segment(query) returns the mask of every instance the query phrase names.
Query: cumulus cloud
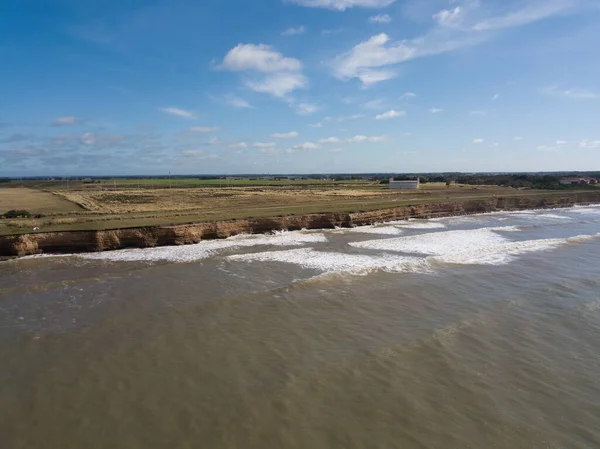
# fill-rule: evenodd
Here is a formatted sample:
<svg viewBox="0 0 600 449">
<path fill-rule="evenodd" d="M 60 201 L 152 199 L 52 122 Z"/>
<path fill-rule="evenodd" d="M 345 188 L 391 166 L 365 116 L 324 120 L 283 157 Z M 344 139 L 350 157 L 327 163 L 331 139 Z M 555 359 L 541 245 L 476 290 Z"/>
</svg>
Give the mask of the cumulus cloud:
<svg viewBox="0 0 600 449">
<path fill-rule="evenodd" d="M 380 14 L 373 16 L 369 17 L 369 22 L 373 23 L 386 24 L 391 22 L 392 20 L 391 16 L 387 14 Z"/>
<path fill-rule="evenodd" d="M 291 105 L 299 115 L 308 115 L 312 114 L 320 109 L 321 108 L 317 105 L 308 103 L 292 103 Z"/>
<path fill-rule="evenodd" d="M 232 71 L 237 71 L 254 70 L 265 73 L 285 71 L 297 71 L 301 69 L 302 65 L 298 59 L 285 57 L 271 46 L 263 44 L 239 44 L 229 51 L 222 63 L 222 67 Z"/>
<path fill-rule="evenodd" d="M 430 113 L 435 114 L 443 112 L 443 109 L 439 108 L 437 108 L 433 107 L 435 108 L 430 108 L 429 111 Z"/>
<path fill-rule="evenodd" d="M 299 144 L 285 150 L 286 153 L 291 154 L 301 151 L 307 151 L 314 150 L 319 148 L 319 145 L 316 144 L 312 142 L 304 142 Z"/>
<path fill-rule="evenodd" d="M 473 144 L 480 144 L 484 143 L 484 139 L 478 138 L 473 140 Z"/>
<path fill-rule="evenodd" d="M 259 79 L 246 80 L 244 85 L 257 92 L 266 93 L 278 97 L 283 98 L 295 90 L 306 87 L 308 83 L 306 77 L 301 73 L 302 65 L 300 61 L 294 58 L 286 57 L 271 46 L 263 44 L 239 44 L 227 53 L 219 68 L 239 72 L 248 71 L 262 73 L 263 77 Z"/>
<path fill-rule="evenodd" d="M 415 93 L 411 92 L 406 92 L 402 95 L 401 95 L 400 99 L 404 99 L 415 98 L 418 96 Z"/>
<path fill-rule="evenodd" d="M 407 115 L 405 111 L 401 111 L 391 110 L 390 111 L 380 114 L 375 117 L 378 120 L 387 120 L 398 117 Z"/>
<path fill-rule="evenodd" d="M 300 73 L 278 73 L 267 76 L 263 79 L 258 81 L 254 80 L 249 80 L 244 83 L 249 88 L 257 92 L 270 94 L 276 97 L 283 98 L 295 90 L 306 87 L 307 83 L 306 77 Z"/>
<path fill-rule="evenodd" d="M 316 8 L 324 8 L 341 11 L 355 7 L 370 8 L 383 8 L 392 4 L 397 0 L 287 0 L 288 2 L 297 4 L 302 6 Z"/>
<path fill-rule="evenodd" d="M 74 125 L 78 123 L 79 121 L 76 117 L 72 116 L 67 116 L 65 117 L 60 117 L 56 119 L 52 122 L 52 126 L 65 126 Z"/>
<path fill-rule="evenodd" d="M 319 140 L 318 142 L 321 144 L 329 144 L 342 142 L 340 141 L 342 140 L 336 137 L 330 137 L 328 138 L 324 138 Z"/>
<path fill-rule="evenodd" d="M 195 113 L 194 113 L 190 111 L 178 108 L 172 107 L 163 107 L 165 108 L 161 108 L 162 111 L 170 115 L 171 115 L 188 119 L 195 119 L 196 117 Z"/>
<path fill-rule="evenodd" d="M 300 26 L 296 28 L 289 28 L 282 32 L 281 34 L 284 36 L 290 36 L 303 34 L 306 30 L 304 26 Z"/>
<path fill-rule="evenodd" d="M 291 131 L 293 132 L 283 133 L 277 133 L 271 134 L 272 139 L 273 138 L 282 139 L 286 139 L 295 138 L 299 137 L 299 133 L 295 131 Z"/>
<path fill-rule="evenodd" d="M 385 137 L 381 136 L 374 136 L 356 135 L 356 136 L 346 139 L 347 144 L 348 143 L 360 143 L 365 142 L 378 143 L 383 142 L 385 141 Z"/>
</svg>

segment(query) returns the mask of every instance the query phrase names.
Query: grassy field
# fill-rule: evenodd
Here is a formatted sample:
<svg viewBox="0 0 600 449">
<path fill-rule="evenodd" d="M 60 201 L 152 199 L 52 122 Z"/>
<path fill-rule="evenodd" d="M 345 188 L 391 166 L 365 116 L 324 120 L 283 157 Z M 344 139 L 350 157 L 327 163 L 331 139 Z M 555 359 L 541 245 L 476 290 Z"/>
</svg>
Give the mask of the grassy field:
<svg viewBox="0 0 600 449">
<path fill-rule="evenodd" d="M 519 191 L 515 189 L 491 186 L 456 186 L 448 187 L 444 184 L 427 184 L 419 191 L 392 191 L 381 185 L 371 185 L 363 183 L 353 185 L 307 185 L 227 187 L 201 186 L 193 188 L 138 188 L 134 185 L 120 189 L 90 188 L 84 184 L 53 189 L 53 193 L 27 188 L 0 188 L 0 213 L 5 209 L 25 209 L 34 214 L 44 214 L 40 219 L 30 219 L 0 220 L 0 235 L 31 233 L 33 227 L 40 227 L 40 232 L 51 231 L 112 229 L 142 226 L 182 224 L 206 221 L 267 217 L 330 212 L 347 213 L 443 201 L 481 199 L 497 196 L 513 196 L 528 197 L 560 195 L 565 193 L 548 191 Z"/>
<path fill-rule="evenodd" d="M 12 209 L 27 210 L 33 214 L 49 214 L 79 212 L 85 209 L 59 195 L 30 188 L 0 188 L 0 215 Z"/>
</svg>

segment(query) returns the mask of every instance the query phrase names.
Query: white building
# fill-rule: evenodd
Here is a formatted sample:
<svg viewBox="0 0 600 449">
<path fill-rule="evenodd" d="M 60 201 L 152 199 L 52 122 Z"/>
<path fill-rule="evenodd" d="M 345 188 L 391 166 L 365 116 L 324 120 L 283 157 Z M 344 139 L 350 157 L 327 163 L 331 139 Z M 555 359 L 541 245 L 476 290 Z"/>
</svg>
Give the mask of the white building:
<svg viewBox="0 0 600 449">
<path fill-rule="evenodd" d="M 415 179 L 417 180 L 401 181 L 394 181 L 393 178 L 390 178 L 389 185 L 389 189 L 399 189 L 414 190 L 418 190 L 420 187 L 420 178 Z"/>
</svg>

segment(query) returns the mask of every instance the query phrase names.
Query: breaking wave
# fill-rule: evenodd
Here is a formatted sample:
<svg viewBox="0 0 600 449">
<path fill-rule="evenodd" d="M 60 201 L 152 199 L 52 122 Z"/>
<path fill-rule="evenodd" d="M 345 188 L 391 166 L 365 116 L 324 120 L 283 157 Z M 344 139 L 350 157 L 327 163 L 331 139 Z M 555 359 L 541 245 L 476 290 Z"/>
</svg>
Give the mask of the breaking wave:
<svg viewBox="0 0 600 449">
<path fill-rule="evenodd" d="M 275 251 L 228 256 L 228 259 L 233 261 L 254 262 L 280 262 L 298 265 L 308 269 L 313 269 L 325 272 L 355 272 L 370 271 L 376 269 L 392 272 L 415 272 L 423 269 L 427 263 L 421 258 L 386 254 L 375 256 L 366 255 L 346 254 L 338 252 L 332 252 L 318 251 L 312 248 L 304 248 L 284 251 Z"/>
<path fill-rule="evenodd" d="M 99 253 L 80 254 L 76 257 L 95 260 L 118 261 L 151 261 L 192 262 L 208 258 L 216 255 L 221 251 L 232 248 L 248 247 L 269 245 L 276 246 L 301 246 L 306 244 L 323 243 L 328 241 L 325 235 L 320 233 L 284 232 L 279 232 L 272 235 L 239 235 L 227 239 L 206 241 L 191 245 L 123 250 Z"/>
</svg>

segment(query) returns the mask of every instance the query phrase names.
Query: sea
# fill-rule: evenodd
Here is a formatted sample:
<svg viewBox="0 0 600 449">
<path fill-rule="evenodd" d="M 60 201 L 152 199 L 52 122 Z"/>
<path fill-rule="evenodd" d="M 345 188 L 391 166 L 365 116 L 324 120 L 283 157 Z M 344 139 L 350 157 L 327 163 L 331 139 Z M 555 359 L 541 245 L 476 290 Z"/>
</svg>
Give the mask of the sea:
<svg viewBox="0 0 600 449">
<path fill-rule="evenodd" d="M 205 449 L 520 448 L 600 448 L 600 205 L 564 209 L 498 213 L 395 222 L 350 229 L 317 230 L 241 236 L 186 246 L 22 258 L 0 262 L 0 449 Z"/>
</svg>

